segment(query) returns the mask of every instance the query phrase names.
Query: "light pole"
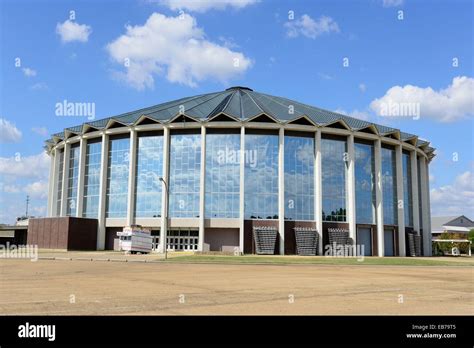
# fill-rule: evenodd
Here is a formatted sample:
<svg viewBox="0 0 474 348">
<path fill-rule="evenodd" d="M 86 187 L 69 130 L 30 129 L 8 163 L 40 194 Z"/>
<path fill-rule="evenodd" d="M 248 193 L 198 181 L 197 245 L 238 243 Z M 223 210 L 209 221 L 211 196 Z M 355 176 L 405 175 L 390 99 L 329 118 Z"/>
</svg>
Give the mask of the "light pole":
<svg viewBox="0 0 474 348">
<path fill-rule="evenodd" d="M 166 197 L 165 202 L 165 217 L 162 217 L 166 219 L 165 222 L 166 229 L 164 232 L 164 240 L 162 241 L 164 250 L 165 260 L 167 259 L 167 240 L 168 220 L 168 202 L 169 196 L 168 187 L 166 182 L 163 177 L 160 177 L 159 180 L 164 184 Z"/>
</svg>

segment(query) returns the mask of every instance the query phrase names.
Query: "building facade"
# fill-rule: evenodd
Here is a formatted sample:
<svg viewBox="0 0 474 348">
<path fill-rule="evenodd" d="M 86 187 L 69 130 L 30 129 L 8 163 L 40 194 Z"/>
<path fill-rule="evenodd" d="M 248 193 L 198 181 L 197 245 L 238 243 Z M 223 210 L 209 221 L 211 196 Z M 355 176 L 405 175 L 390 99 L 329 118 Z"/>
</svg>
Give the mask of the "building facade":
<svg viewBox="0 0 474 348">
<path fill-rule="evenodd" d="M 112 249 L 116 231 L 132 223 L 151 228 L 157 250 L 162 251 L 166 232 L 168 250 L 255 252 L 252 234 L 253 227 L 263 226 L 277 230 L 276 254 L 295 254 L 294 228 L 311 228 L 319 234 L 319 254 L 323 254 L 328 241 L 327 230 L 334 228 L 347 230 L 354 243 L 365 245 L 366 255 L 407 255 L 407 234 L 421 235 L 423 254 L 431 256 L 429 185 L 429 163 L 434 155 L 434 149 L 414 135 L 303 104 L 298 102 L 257 92 L 245 87 L 233 87 L 224 91 L 185 98 L 65 129 L 47 141 L 46 146 L 51 162 L 48 208 L 48 217 L 72 216 L 98 219 L 97 249 Z"/>
</svg>

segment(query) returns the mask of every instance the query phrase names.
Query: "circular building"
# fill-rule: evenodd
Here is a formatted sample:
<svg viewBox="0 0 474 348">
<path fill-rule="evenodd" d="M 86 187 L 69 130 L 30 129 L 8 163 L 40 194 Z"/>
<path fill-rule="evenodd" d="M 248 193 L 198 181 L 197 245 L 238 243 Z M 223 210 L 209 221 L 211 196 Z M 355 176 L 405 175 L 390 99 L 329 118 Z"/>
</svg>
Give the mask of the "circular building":
<svg viewBox="0 0 474 348">
<path fill-rule="evenodd" d="M 331 254 L 337 246 L 359 247 L 358 254 L 384 256 L 431 255 L 428 167 L 434 151 L 427 141 L 420 140 L 417 136 L 287 99 L 256 92 L 246 87 L 232 87 L 224 91 L 188 97 L 65 129 L 46 142 L 47 153 L 52 157 L 51 164 L 48 209 L 48 217 L 69 216 L 98 220 L 97 249 L 112 249 L 117 232 L 125 226 L 136 224 L 152 229 L 155 250 L 162 251 L 166 230 L 167 250 L 219 251 L 237 253 L 296 254 Z"/>
</svg>

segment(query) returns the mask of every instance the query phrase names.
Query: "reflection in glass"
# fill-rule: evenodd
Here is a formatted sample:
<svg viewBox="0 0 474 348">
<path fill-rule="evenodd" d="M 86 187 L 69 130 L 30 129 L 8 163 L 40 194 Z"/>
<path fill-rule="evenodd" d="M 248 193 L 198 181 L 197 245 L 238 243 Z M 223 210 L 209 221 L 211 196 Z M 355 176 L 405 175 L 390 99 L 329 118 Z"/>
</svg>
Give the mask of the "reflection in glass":
<svg viewBox="0 0 474 348">
<path fill-rule="evenodd" d="M 413 227 L 413 204 L 412 197 L 411 168 L 410 155 L 403 152 L 402 159 L 403 176 L 404 202 L 404 218 L 406 226 Z"/>
<path fill-rule="evenodd" d="M 59 216 L 61 215 L 62 195 L 63 174 L 64 166 L 64 150 L 60 150 L 59 153 L 59 161 L 58 166 L 59 164 L 58 173 L 57 190 L 56 209 L 56 215 Z"/>
<path fill-rule="evenodd" d="M 356 222 L 360 224 L 375 224 L 375 167 L 374 146 L 370 144 L 355 143 L 355 183 L 356 197 Z"/>
<path fill-rule="evenodd" d="M 79 144 L 75 144 L 70 147 L 69 167 L 68 178 L 67 199 L 67 203 L 66 216 L 76 216 L 77 204 L 78 183 L 79 169 L 79 160 L 80 148 Z"/>
<path fill-rule="evenodd" d="M 383 148 L 383 146 L 381 150 L 382 164 L 382 188 L 384 225 L 397 225 L 398 221 L 397 211 L 397 207 L 396 170 L 396 164 L 395 151 L 392 149 Z"/>
<path fill-rule="evenodd" d="M 210 133 L 206 135 L 206 160 L 205 209 L 205 218 L 239 218 L 240 165 L 240 134 L 216 134 Z"/>
<path fill-rule="evenodd" d="M 159 179 L 162 175 L 163 169 L 163 135 L 151 135 L 138 133 L 136 168 L 135 207 L 135 217 L 161 217 L 161 202 L 162 184 Z"/>
<path fill-rule="evenodd" d="M 322 183 L 322 202 L 323 212 L 322 210 L 323 221 L 346 221 L 346 177 L 347 167 L 346 140 L 326 139 L 321 139 Z"/>
<path fill-rule="evenodd" d="M 245 205 L 245 219 L 278 219 L 278 135 L 250 134 L 246 134 L 245 139 Z"/>
<path fill-rule="evenodd" d="M 200 174 L 201 160 L 201 134 L 171 134 L 170 139 L 170 170 L 169 174 L 170 206 L 170 217 L 183 218 L 199 217 Z"/>
<path fill-rule="evenodd" d="M 88 141 L 86 149 L 85 170 L 84 193 L 83 204 L 84 206 L 83 217 L 92 218 L 97 218 L 98 216 L 99 205 L 100 185 L 101 156 L 102 148 L 102 144 L 100 141 L 92 142 Z"/>
<path fill-rule="evenodd" d="M 107 185 L 107 207 L 106 209 L 107 217 L 114 218 L 126 218 L 127 212 L 128 181 L 129 179 L 129 164 L 130 138 L 117 138 L 115 139 L 110 139 L 109 145 L 108 160 Z"/>
<path fill-rule="evenodd" d="M 285 136 L 284 162 L 285 188 L 285 219 L 292 220 L 314 220 L 314 137 Z"/>
</svg>

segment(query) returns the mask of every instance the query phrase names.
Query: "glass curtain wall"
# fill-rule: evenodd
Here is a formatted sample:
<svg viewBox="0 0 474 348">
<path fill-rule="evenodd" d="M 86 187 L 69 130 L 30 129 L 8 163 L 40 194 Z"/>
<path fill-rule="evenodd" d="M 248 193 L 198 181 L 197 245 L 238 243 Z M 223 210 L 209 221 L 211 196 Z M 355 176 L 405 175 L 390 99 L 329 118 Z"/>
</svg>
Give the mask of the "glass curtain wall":
<svg viewBox="0 0 474 348">
<path fill-rule="evenodd" d="M 314 154 L 314 135 L 310 133 L 306 135 L 302 133 L 301 135 L 288 133 L 292 135 L 285 135 L 284 148 L 285 202 L 285 219 L 290 220 L 314 220 Z"/>
<path fill-rule="evenodd" d="M 101 161 L 102 144 L 100 139 L 93 141 L 87 141 L 85 165 L 84 191 L 83 204 L 83 217 L 90 218 L 98 218 L 100 187 Z"/>
<path fill-rule="evenodd" d="M 240 129 L 236 129 L 235 133 L 227 134 L 223 134 L 217 130 L 209 129 L 206 135 L 206 173 L 205 196 L 205 218 L 239 218 L 240 176 Z M 231 130 L 225 130 L 229 133 Z"/>
</svg>

